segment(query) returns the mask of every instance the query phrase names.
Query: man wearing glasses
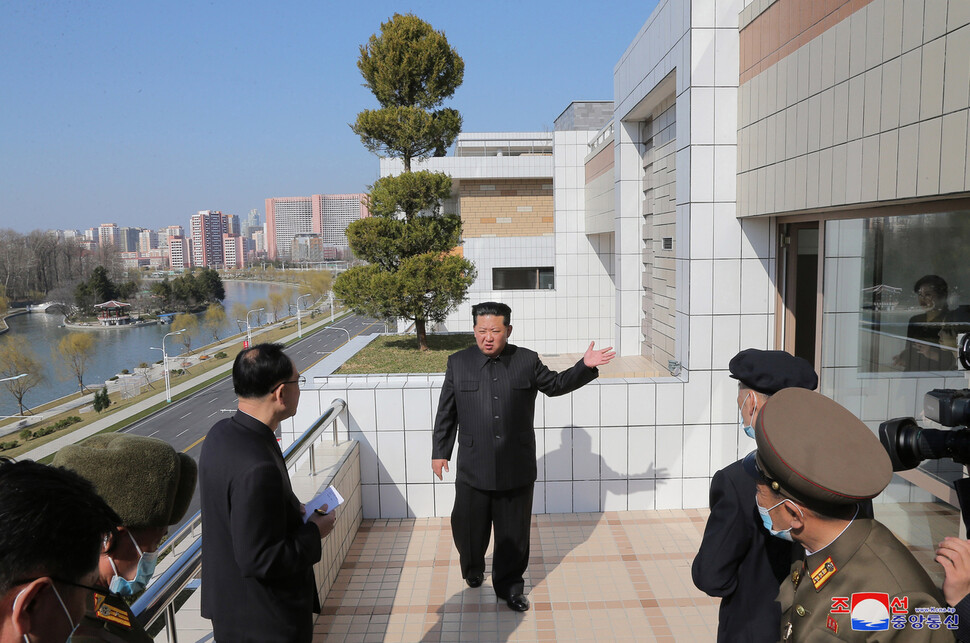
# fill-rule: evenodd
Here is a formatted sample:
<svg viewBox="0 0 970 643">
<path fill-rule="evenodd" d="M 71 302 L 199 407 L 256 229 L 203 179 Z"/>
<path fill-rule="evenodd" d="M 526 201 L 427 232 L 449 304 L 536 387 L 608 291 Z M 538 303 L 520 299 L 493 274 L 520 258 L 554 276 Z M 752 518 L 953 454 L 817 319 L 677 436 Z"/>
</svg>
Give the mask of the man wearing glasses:
<svg viewBox="0 0 970 643">
<path fill-rule="evenodd" d="M 260 344 L 238 353 L 233 366 L 233 385 L 238 398 L 238 413 L 215 424 L 205 438 L 198 466 L 204 536 L 202 543 L 202 615 L 212 621 L 215 641 L 311 641 L 313 613 L 321 608 L 311 567 L 321 558 L 321 540 L 332 530 L 336 516 L 324 506 L 304 521 L 304 509 L 292 490 L 284 461 L 274 433 L 280 422 L 296 414 L 300 396 L 300 386 L 305 382 L 279 344 Z"/>
<path fill-rule="evenodd" d="M 91 484 L 72 472 L 28 461 L 16 462 L 0 459 L 0 601 L 0 642 L 43 641 L 58 642 L 68 640 L 80 623 L 98 575 L 97 567 L 103 539 L 120 524 L 120 519 L 95 492 Z"/>
</svg>

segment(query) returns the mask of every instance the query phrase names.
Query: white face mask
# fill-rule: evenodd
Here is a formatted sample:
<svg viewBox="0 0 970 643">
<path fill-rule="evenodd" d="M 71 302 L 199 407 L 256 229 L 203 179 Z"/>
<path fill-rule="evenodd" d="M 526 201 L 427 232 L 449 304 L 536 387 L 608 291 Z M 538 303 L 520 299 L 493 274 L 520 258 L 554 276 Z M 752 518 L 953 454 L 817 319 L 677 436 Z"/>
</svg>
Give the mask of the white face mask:
<svg viewBox="0 0 970 643">
<path fill-rule="evenodd" d="M 72 637 L 74 633 L 80 625 L 80 621 L 75 625 L 74 622 L 67 607 L 53 583 L 50 586 L 54 592 L 55 596 L 60 604 L 71 626 L 71 630 L 66 640 L 66 643 L 70 643 Z M 27 588 L 25 588 L 16 596 L 11 610 L 15 613 L 16 609 L 17 601 Z M 23 634 L 23 639 L 25 643 L 30 643 L 27 634 Z"/>
<path fill-rule="evenodd" d="M 765 528 L 771 535 L 786 541 L 793 542 L 791 534 L 792 526 L 784 530 L 777 530 L 773 529 L 773 522 L 770 516 L 769 512 L 773 509 L 783 504 L 789 500 L 785 499 L 769 508 L 765 509 L 759 504 L 756 496 L 756 505 Z M 798 510 L 799 514 L 803 515 L 800 508 L 793 503 L 793 506 Z"/>
<path fill-rule="evenodd" d="M 754 428 L 750 425 L 745 423 L 742 410 L 748 399 L 751 394 L 751 391 L 749 391 L 739 408 L 739 427 L 749 438 L 754 439 L 755 437 L 755 433 Z"/>
<path fill-rule="evenodd" d="M 146 553 L 141 550 L 131 533 L 126 531 L 140 557 L 137 565 L 135 577 L 130 580 L 123 577 L 119 574 L 114 560 L 108 555 L 108 560 L 114 573 L 109 585 L 109 590 L 113 593 L 120 596 L 131 596 L 140 592 L 146 587 L 154 572 L 158 554 L 157 552 Z"/>
</svg>

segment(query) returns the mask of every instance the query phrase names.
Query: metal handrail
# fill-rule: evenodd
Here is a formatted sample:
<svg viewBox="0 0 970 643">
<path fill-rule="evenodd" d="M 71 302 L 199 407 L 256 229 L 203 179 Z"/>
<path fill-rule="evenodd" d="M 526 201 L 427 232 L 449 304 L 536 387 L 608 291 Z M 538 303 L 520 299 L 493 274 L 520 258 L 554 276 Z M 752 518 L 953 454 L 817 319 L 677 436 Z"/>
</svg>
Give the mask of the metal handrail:
<svg viewBox="0 0 970 643">
<path fill-rule="evenodd" d="M 174 600 L 198 573 L 201 567 L 201 547 L 202 535 L 196 538 L 185 552 L 151 584 L 131 607 L 132 611 L 146 629 L 164 614 L 166 621 L 167 640 L 171 643 L 177 643 Z M 338 444 L 337 418 L 346 408 L 346 402 L 339 398 L 333 400 L 324 413 L 289 446 L 282 455 L 287 468 L 295 464 L 304 453 L 309 449 L 311 471 L 315 472 L 315 456 L 312 447 L 323 427 L 328 423 L 333 422 L 333 443 Z M 190 534 L 201 521 L 201 512 L 197 512 L 195 516 L 187 522 L 160 547 L 160 552 L 172 548 Z"/>
</svg>

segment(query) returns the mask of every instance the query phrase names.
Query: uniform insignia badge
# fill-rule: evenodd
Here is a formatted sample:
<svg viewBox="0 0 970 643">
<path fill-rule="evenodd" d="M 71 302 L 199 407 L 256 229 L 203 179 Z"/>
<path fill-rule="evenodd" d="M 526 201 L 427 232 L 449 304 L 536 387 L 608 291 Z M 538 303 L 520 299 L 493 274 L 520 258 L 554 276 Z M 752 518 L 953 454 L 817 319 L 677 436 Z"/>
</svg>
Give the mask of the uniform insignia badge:
<svg viewBox="0 0 970 643">
<path fill-rule="evenodd" d="M 816 591 L 819 591 L 824 584 L 836 573 L 837 569 L 831 557 L 829 557 L 815 570 L 811 573 L 811 580 Z"/>
<path fill-rule="evenodd" d="M 829 614 L 826 625 L 828 629 L 837 634 L 838 632 L 838 624 L 836 620 Z"/>
<path fill-rule="evenodd" d="M 97 593 L 94 595 L 95 605 L 95 615 L 98 619 L 115 623 L 129 629 L 131 628 L 131 623 L 126 611 L 111 605 L 106 602 L 106 596 Z"/>
</svg>

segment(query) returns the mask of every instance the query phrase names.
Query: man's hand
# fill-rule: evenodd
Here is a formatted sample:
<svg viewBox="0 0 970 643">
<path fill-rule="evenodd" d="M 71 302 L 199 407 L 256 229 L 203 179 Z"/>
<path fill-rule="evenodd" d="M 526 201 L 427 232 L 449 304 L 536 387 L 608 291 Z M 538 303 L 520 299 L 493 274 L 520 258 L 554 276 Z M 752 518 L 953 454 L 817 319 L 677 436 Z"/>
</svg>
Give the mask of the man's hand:
<svg viewBox="0 0 970 643">
<path fill-rule="evenodd" d="M 591 342 L 587 350 L 584 355 L 583 362 L 589 368 L 594 368 L 609 363 L 615 357 L 615 353 L 612 347 L 608 347 L 600 350 L 594 350 L 594 342 Z"/>
<path fill-rule="evenodd" d="M 938 546 L 935 560 L 944 568 L 945 578 L 942 589 L 947 603 L 951 606 L 955 606 L 970 593 L 970 542 L 954 537 L 947 537 Z"/>
<path fill-rule="evenodd" d="M 432 468 L 435 475 L 442 481 L 442 469 L 446 472 L 450 472 L 448 465 L 448 460 L 444 459 L 432 459 Z"/>
<path fill-rule="evenodd" d="M 336 518 L 334 510 L 328 513 L 328 507 L 325 503 L 319 510 L 326 515 L 321 515 L 315 510 L 308 520 L 308 522 L 313 523 L 318 529 L 321 539 L 328 535 L 332 530 L 334 526 Z"/>
</svg>

